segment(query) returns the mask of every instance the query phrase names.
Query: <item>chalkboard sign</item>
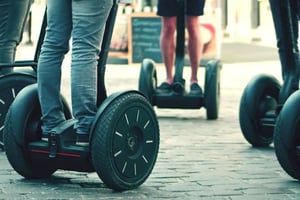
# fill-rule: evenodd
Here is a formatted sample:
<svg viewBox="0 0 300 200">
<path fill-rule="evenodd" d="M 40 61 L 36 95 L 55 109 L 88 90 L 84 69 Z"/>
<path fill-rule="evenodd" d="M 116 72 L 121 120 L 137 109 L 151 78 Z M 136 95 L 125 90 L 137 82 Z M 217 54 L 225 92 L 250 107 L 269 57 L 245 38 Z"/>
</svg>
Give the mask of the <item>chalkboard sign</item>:
<svg viewBox="0 0 300 200">
<path fill-rule="evenodd" d="M 141 63 L 144 58 L 149 58 L 153 60 L 158 63 L 162 63 L 162 58 L 161 53 L 159 39 L 160 41 L 161 23 L 161 19 L 154 14 L 150 14 L 145 13 L 137 14 L 136 13 L 131 15 L 129 25 L 129 63 Z"/>
</svg>

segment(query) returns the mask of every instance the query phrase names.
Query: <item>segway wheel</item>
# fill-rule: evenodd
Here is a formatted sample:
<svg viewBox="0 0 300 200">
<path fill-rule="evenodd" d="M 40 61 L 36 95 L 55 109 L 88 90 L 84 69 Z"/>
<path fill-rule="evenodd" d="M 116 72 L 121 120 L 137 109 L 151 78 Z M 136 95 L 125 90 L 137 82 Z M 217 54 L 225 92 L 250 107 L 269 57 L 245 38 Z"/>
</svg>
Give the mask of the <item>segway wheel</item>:
<svg viewBox="0 0 300 200">
<path fill-rule="evenodd" d="M 240 127 L 242 131 L 243 135 L 248 142 L 254 146 L 266 146 L 270 145 L 273 141 L 273 132 L 275 124 L 276 116 L 276 111 L 279 94 L 280 86 L 279 82 L 274 77 L 266 75 L 258 75 L 251 80 L 246 87 L 242 95 L 240 103 L 239 113 L 239 117 Z"/>
<path fill-rule="evenodd" d="M 138 88 L 140 92 L 144 94 L 151 104 L 153 105 L 153 99 L 152 97 L 154 93 L 157 86 L 157 77 L 156 70 L 154 65 L 154 61 L 150 59 L 144 59 L 142 63 L 139 78 L 139 83 Z"/>
<path fill-rule="evenodd" d="M 141 185 L 149 176 L 155 164 L 159 147 L 159 129 L 157 120 L 153 108 L 144 96 L 136 92 L 127 92 L 120 95 L 116 98 L 108 103 L 108 104 L 96 121 L 91 142 L 92 161 L 96 171 L 103 182 L 110 188 L 119 191 L 133 189 Z"/>
<path fill-rule="evenodd" d="M 24 88 L 26 86 L 32 84 L 36 82 L 36 80 L 35 76 L 27 74 L 17 73 L 12 73 L 0 77 L 0 129 L 0 148 L 3 148 L 3 133 L 5 117 L 11 104 L 20 90 Z"/>
<path fill-rule="evenodd" d="M 208 120 L 212 120 L 217 119 L 219 114 L 220 94 L 220 76 L 221 64 L 219 60 L 212 60 L 207 63 L 205 75 L 205 82 L 204 99 L 206 111 L 206 115 Z"/>
<path fill-rule="evenodd" d="M 274 143 L 276 156 L 280 164 L 285 171 L 292 177 L 296 179 L 300 180 L 300 103 L 299 105 L 300 99 L 300 91 L 297 91 L 291 95 L 287 100 L 284 105 L 277 119 L 276 124 L 274 131 Z"/>
<path fill-rule="evenodd" d="M 14 169 L 22 176 L 29 179 L 38 178 L 46 178 L 52 175 L 57 169 L 53 167 L 48 163 L 38 162 L 31 159 L 30 153 L 28 149 L 28 143 L 35 141 L 40 140 L 41 136 L 40 122 L 41 112 L 39 103 L 38 98 L 37 85 L 33 84 L 22 89 L 13 102 L 10 107 L 5 120 L 5 124 L 3 132 L 4 145 L 7 157 L 9 162 Z M 67 118 L 69 118 L 70 112 L 65 100 L 63 100 L 64 108 L 68 111 L 65 111 Z"/>
</svg>

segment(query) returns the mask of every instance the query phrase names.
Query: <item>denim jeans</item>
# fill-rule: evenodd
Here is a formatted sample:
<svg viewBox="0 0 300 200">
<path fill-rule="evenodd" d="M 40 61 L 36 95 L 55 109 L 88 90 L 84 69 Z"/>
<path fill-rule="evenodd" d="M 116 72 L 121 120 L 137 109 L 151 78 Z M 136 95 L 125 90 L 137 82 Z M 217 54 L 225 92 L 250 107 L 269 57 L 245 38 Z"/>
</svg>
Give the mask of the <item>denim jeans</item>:
<svg viewBox="0 0 300 200">
<path fill-rule="evenodd" d="M 77 121 L 75 128 L 77 134 L 88 134 L 97 109 L 96 105 L 97 95 L 97 64 L 106 21 L 112 5 L 112 0 L 47 0 L 47 24 L 46 33 L 38 64 L 38 91 L 42 114 L 42 128 L 43 134 L 47 133 L 65 119 L 62 109 L 62 104 L 60 100 L 61 72 L 61 68 L 65 55 L 69 50 L 69 43 L 71 38 L 72 53 L 71 60 L 71 91 L 72 109 L 74 117 Z"/>
<path fill-rule="evenodd" d="M 0 0 L 0 58 L 0 63 L 13 63 L 15 59 L 16 47 L 21 42 L 22 36 L 23 31 L 27 16 L 29 12 L 32 0 Z M 7 73 L 13 69 L 0 69 L 0 73 Z"/>
</svg>

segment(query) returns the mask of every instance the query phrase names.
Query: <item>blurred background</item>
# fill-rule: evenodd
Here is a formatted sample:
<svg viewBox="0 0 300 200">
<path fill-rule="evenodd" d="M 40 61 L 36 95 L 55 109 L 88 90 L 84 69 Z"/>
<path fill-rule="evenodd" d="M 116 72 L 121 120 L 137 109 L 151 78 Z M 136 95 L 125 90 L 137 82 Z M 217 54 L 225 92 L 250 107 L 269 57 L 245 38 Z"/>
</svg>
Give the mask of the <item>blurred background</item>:
<svg viewBox="0 0 300 200">
<path fill-rule="evenodd" d="M 270 51 L 269 47 L 275 48 L 276 44 L 272 18 L 268 0 L 206 0 L 205 9 L 205 14 L 200 18 L 199 27 L 201 29 L 203 40 L 205 44 L 203 60 L 214 58 L 219 58 L 229 62 L 234 62 L 230 55 L 238 53 L 235 58 L 239 62 L 239 56 L 243 55 L 241 51 L 246 54 L 258 45 L 262 47 L 266 47 L 265 51 L 270 53 L 270 56 L 274 56 L 275 49 Z M 108 62 L 115 64 L 129 64 L 140 63 L 144 57 L 149 57 L 158 63 L 162 63 L 159 46 L 160 19 L 156 14 L 157 6 L 157 0 L 127 0 L 120 3 L 115 26 L 112 38 Z M 28 47 L 33 47 L 38 38 L 45 8 L 45 0 L 35 0 L 31 8 L 31 12 L 28 18 L 26 27 L 24 31 L 22 45 L 28 45 Z M 19 58 L 25 54 L 19 54 Z M 32 58 L 30 54 L 28 58 Z"/>
</svg>

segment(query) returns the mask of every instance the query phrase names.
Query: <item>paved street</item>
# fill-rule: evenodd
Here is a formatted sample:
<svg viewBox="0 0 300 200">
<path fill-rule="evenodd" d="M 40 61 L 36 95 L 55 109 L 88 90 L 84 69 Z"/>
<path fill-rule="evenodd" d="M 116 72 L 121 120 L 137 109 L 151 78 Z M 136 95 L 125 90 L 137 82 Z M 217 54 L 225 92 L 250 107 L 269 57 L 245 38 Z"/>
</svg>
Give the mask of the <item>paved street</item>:
<svg viewBox="0 0 300 200">
<path fill-rule="evenodd" d="M 275 155 L 273 146 L 266 148 L 252 148 L 243 137 L 238 122 L 239 101 L 244 87 L 255 74 L 268 73 L 280 78 L 280 67 L 275 57 L 273 60 L 231 63 L 224 63 L 221 73 L 221 103 L 218 120 L 207 121 L 205 108 L 194 110 L 166 109 L 155 109 L 157 114 L 160 128 L 160 148 L 158 158 L 154 170 L 146 182 L 136 190 L 126 191 L 121 193 L 115 192 L 107 188 L 95 173 L 82 173 L 58 170 L 49 180 L 26 180 L 16 173 L 7 162 L 4 152 L 0 152 L 0 199 L 198 199 L 235 200 L 254 199 L 258 200 L 273 199 L 298 199 L 300 194 L 300 184 L 285 173 L 279 165 Z M 107 88 L 109 93 L 126 89 L 137 89 L 140 65 L 108 65 L 106 75 Z M 68 70 L 69 56 L 64 66 L 63 93 L 68 99 L 69 91 L 68 87 L 69 79 Z M 164 80 L 164 68 L 158 65 L 158 80 Z M 184 75 L 188 81 L 189 67 L 184 70 Z M 204 70 L 200 69 L 200 80 L 203 81 Z"/>
</svg>

